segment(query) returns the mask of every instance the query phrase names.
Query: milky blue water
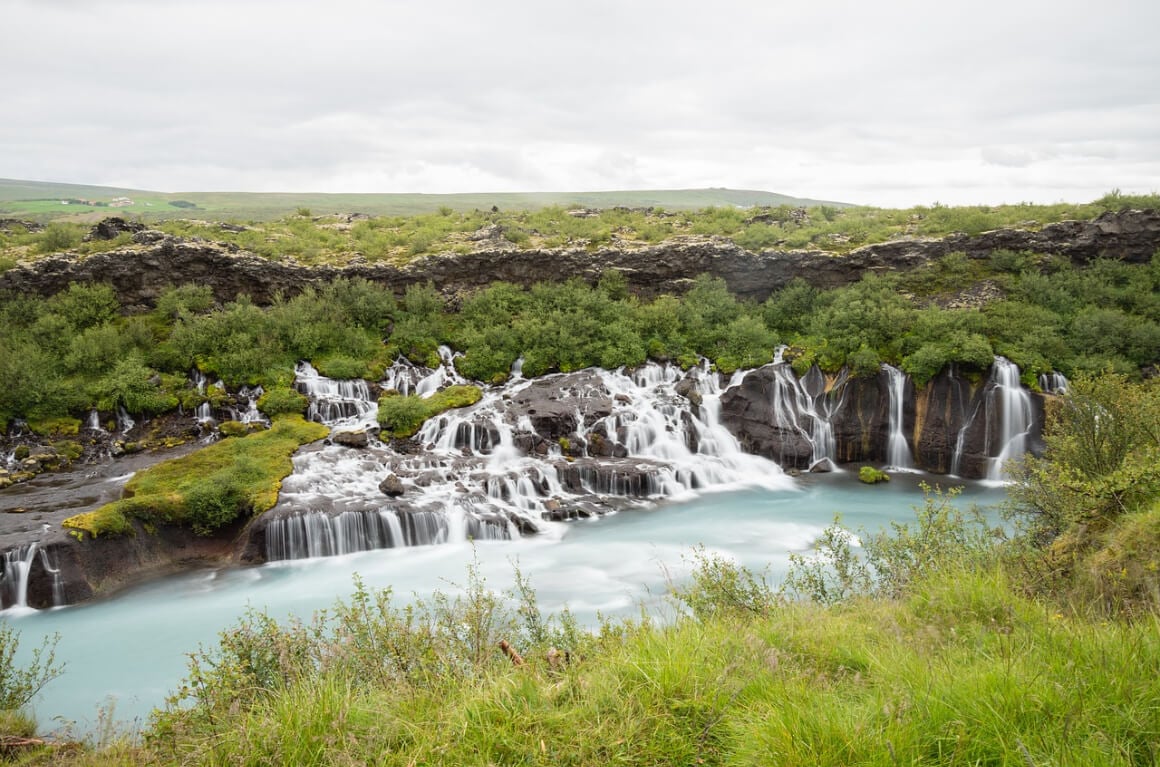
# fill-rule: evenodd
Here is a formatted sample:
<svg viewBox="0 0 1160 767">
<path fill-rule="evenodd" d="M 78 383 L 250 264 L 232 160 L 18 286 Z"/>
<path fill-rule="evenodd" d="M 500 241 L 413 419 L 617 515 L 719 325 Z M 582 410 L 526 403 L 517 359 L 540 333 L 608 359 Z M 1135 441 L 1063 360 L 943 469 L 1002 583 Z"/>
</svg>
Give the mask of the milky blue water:
<svg viewBox="0 0 1160 767">
<path fill-rule="evenodd" d="M 803 476 L 792 490 L 735 490 L 574 523 L 562 524 L 553 535 L 512 541 L 462 543 L 384 550 L 331 558 L 271 564 L 258 567 L 189 573 L 141 586 L 96 603 L 28 614 L 6 614 L 2 617 L 22 633 L 22 659 L 44 636 L 60 633 L 58 657 L 67 664 L 65 673 L 47 686 L 34 707 L 44 731 L 72 723 L 74 732 L 84 733 L 94 727 L 99 707 L 113 705 L 113 716 L 130 726 L 143 720 L 184 677 L 188 653 L 211 643 L 250 606 L 282 618 L 293 613 L 304 617 L 350 594 L 356 572 L 369 587 L 391 587 L 400 600 L 439 590 L 455 594 L 474 555 L 489 586 L 500 591 L 511 586 L 514 561 L 536 589 L 541 607 L 550 611 L 566 605 L 583 621 L 594 621 L 596 616 L 635 613 L 643 601 L 658 613 L 673 612 L 663 599 L 670 582 L 688 576 L 693 548 L 700 545 L 779 578 L 785 572 L 790 552 L 805 552 L 838 512 L 848 527 L 876 530 L 893 520 L 913 519 L 913 507 L 922 503 L 919 481 L 946 483 L 946 479 L 899 473 L 886 485 L 864 486 L 850 473 Z M 992 505 L 1004 498 L 1002 489 L 968 483 L 960 502 Z"/>
</svg>

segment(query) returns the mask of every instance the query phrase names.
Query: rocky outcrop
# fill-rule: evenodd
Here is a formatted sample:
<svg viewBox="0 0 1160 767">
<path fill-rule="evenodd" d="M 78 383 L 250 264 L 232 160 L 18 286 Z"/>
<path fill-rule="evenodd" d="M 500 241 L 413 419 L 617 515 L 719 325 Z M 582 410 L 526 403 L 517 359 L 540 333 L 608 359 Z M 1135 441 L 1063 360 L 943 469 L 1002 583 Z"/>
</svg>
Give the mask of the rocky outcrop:
<svg viewBox="0 0 1160 767">
<path fill-rule="evenodd" d="M 220 302 L 245 294 L 260 304 L 339 277 L 361 277 L 401 292 L 409 285 L 431 282 L 449 293 L 473 289 L 500 280 L 525 285 L 577 277 L 593 280 L 606 270 L 622 271 L 631 289 L 645 295 L 682 291 L 699 273 L 720 276 L 737 296 L 760 301 L 798 276 L 823 289 L 856 282 L 866 272 L 881 272 L 911 268 L 960 251 L 972 258 L 985 258 L 998 249 L 1025 250 L 1062 256 L 1080 264 L 1104 256 L 1131 262 L 1146 262 L 1160 246 L 1160 211 L 1107 213 L 1089 222 L 1059 222 L 1037 230 L 1001 229 L 976 235 L 956 234 L 940 239 L 908 238 L 861 247 L 843 256 L 821 251 L 747 251 L 726 238 L 690 236 L 676 238 L 654 246 L 609 247 L 591 252 L 582 248 L 539 250 L 488 248 L 469 254 L 429 255 L 402 266 L 359 263 L 344 267 L 299 265 L 290 260 L 273 261 L 240 251 L 232 244 L 180 239 L 147 229 L 133 235 L 139 246 L 81 257 L 64 253 L 14 267 L 0 275 L 0 290 L 52 295 L 66 288 L 71 281 L 112 283 L 122 303 L 131 306 L 151 306 L 165 286 L 192 282 L 211 286 Z"/>
</svg>

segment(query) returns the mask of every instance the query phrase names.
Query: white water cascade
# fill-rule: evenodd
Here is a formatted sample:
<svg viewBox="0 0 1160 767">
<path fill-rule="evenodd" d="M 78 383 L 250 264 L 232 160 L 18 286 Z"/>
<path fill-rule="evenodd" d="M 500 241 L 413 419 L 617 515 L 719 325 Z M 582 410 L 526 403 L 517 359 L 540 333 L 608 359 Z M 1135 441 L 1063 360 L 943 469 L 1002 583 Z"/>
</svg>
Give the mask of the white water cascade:
<svg viewBox="0 0 1160 767">
<path fill-rule="evenodd" d="M 886 460 L 887 468 L 897 471 L 914 471 L 913 455 L 905 433 L 904 413 L 906 374 L 894 367 L 885 363 L 881 366 L 888 380 L 888 435 Z"/>
<path fill-rule="evenodd" d="M 837 451 L 831 418 L 843 407 L 845 371 L 832 386 L 828 387 L 825 377 L 817 367 L 812 368 L 799 380 L 788 363 L 781 362 L 780 348 L 774 360 L 774 386 L 770 395 L 775 424 L 798 433 L 811 445 L 810 467 L 816 466 L 821 461 L 835 462 Z"/>
<path fill-rule="evenodd" d="M 99 414 L 95 407 L 90 410 L 86 420 L 86 424 L 85 428 L 95 432 L 102 433 L 106 432 L 101 423 Z"/>
<path fill-rule="evenodd" d="M 375 425 L 376 405 L 366 381 L 361 379 L 342 380 L 332 379 L 323 376 L 307 362 L 300 362 L 296 369 L 295 389 L 310 399 L 306 418 L 336 428 L 367 428 Z"/>
<path fill-rule="evenodd" d="M 295 456 L 295 472 L 284 481 L 281 499 L 265 526 L 265 554 L 270 561 L 342 554 L 382 548 L 473 540 L 503 540 L 533 533 L 555 537 L 563 532 L 555 520 L 582 518 L 707 490 L 757 486 L 780 490 L 792 488 L 791 480 L 771 461 L 743 453 L 735 438 L 719 422 L 721 385 L 716 374 L 703 367 L 685 373 L 677 367 L 650 363 L 632 373 L 589 370 L 532 380 L 516 376 L 505 385 L 486 389 L 479 403 L 429 419 L 416 436 L 422 451 L 398 450 L 373 440 L 364 450 L 332 445 L 311 448 Z M 300 365 L 296 388 L 311 397 L 311 414 L 334 429 L 373 424 L 375 407 L 364 382 L 327 380 L 307 365 Z M 425 395 L 435 376 L 445 384 L 461 381 L 451 365 L 449 350 L 440 369 L 417 378 L 419 369 L 402 360 L 384 376 L 383 386 Z M 544 433 L 555 427 L 532 421 L 544 417 L 544 409 L 552 409 L 552 424 L 567 424 L 567 434 L 549 439 Z M 685 390 L 697 396 L 677 394 L 676 386 L 686 378 Z"/>
<path fill-rule="evenodd" d="M 0 595 L 2 595 L 2 603 L 12 608 L 28 608 L 27 596 L 30 570 L 38 552 L 39 544 L 34 541 L 3 552 L 3 570 L 0 574 Z"/>
<path fill-rule="evenodd" d="M 1056 372 L 1045 374 L 1039 374 L 1039 384 L 1041 391 L 1047 394 L 1052 394 L 1061 395 L 1067 393 L 1070 385 L 1068 380 L 1062 373 Z"/>
<path fill-rule="evenodd" d="M 995 453 L 987 474 L 988 480 L 1005 480 L 1004 464 L 1008 460 L 1022 456 L 1027 451 L 1027 443 L 1031 428 L 1033 415 L 1031 399 L 1028 391 L 1021 386 L 1019 367 L 1004 357 L 995 357 L 988 394 L 988 407 L 996 416 L 987 420 L 987 437 L 988 455 Z"/>
</svg>

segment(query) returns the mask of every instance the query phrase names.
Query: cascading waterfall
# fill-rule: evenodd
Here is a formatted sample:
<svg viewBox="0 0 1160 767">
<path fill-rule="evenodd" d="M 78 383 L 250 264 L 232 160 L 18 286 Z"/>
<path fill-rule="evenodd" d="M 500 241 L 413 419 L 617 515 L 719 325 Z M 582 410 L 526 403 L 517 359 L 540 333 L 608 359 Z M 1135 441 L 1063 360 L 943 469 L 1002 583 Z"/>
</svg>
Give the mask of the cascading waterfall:
<svg viewBox="0 0 1160 767">
<path fill-rule="evenodd" d="M 300 362 L 296 369 L 295 389 L 309 398 L 310 402 L 306 418 L 332 427 L 355 428 L 369 428 L 376 424 L 377 407 L 366 381 L 361 379 L 341 380 L 324 377 L 308 362 Z"/>
<path fill-rule="evenodd" d="M 834 462 L 837 453 L 832 424 L 833 415 L 843 406 L 841 380 L 833 388 L 839 392 L 836 399 L 828 398 L 826 382 L 822 373 L 815 366 L 800 380 L 796 377 L 790 365 L 781 361 L 782 349 L 778 349 L 773 365 L 774 373 L 774 386 L 770 395 L 775 424 L 802 436 L 811 446 L 810 467 L 824 460 Z"/>
<path fill-rule="evenodd" d="M 1039 384 L 1041 391 L 1047 394 L 1054 394 L 1059 395 L 1066 394 L 1069 389 L 1069 380 L 1061 373 L 1055 372 L 1039 375 Z"/>
<path fill-rule="evenodd" d="M 101 424 L 99 413 L 94 407 L 89 413 L 86 420 L 86 428 L 92 431 L 103 433 L 106 431 Z"/>
<path fill-rule="evenodd" d="M 905 434 L 904 413 L 906 374 L 894 367 L 884 363 L 881 368 L 887 377 L 889 398 L 888 415 L 887 468 L 906 471 L 914 469 L 913 455 Z"/>
<path fill-rule="evenodd" d="M 1028 438 L 1032 425 L 1033 410 L 1030 395 L 1020 382 L 1020 371 L 1017 365 L 1003 357 L 995 357 L 989 389 L 987 393 L 988 407 L 996 416 L 988 419 L 986 442 L 989 454 L 994 454 L 987 473 L 987 480 L 1005 480 L 1004 465 L 1006 461 L 1022 456 L 1026 451 Z M 992 432 L 992 426 L 997 427 L 997 431 Z"/>
<path fill-rule="evenodd" d="M 117 425 L 117 429 L 120 434 L 124 435 L 134 428 L 135 422 L 123 406 L 118 406 L 116 417 Z"/>
<path fill-rule="evenodd" d="M 3 555 L 3 571 L 0 575 L 0 595 L 2 595 L 2 603 L 12 608 L 28 608 L 27 597 L 30 571 L 39 549 L 39 544 L 34 541 L 15 548 L 5 551 Z"/>
<path fill-rule="evenodd" d="M 415 392 L 418 396 L 426 398 L 431 396 L 447 385 L 467 383 L 459 374 L 454 367 L 454 354 L 448 346 L 438 346 L 438 353 L 440 360 L 440 365 L 428 375 L 419 380 L 415 386 Z"/>
<path fill-rule="evenodd" d="M 414 455 L 377 443 L 362 451 L 334 445 L 311 449 L 295 457 L 295 472 L 283 482 L 282 499 L 266 525 L 266 556 L 271 560 L 323 556 L 405 545 L 422 545 L 452 541 L 508 539 L 531 533 L 559 534 L 552 520 L 581 516 L 699 490 L 755 485 L 785 490 L 793 485 L 775 463 L 744 453 L 734 436 L 719 423 L 721 384 L 706 365 L 686 373 L 675 366 L 650 363 L 631 372 L 595 370 L 557 377 L 576 405 L 574 437 L 605 456 L 565 459 L 561 445 L 538 436 L 527 413 L 512 408 L 511 400 L 536 382 L 514 375 L 506 385 L 487 389 L 478 404 L 429 419 L 415 438 L 425 449 Z M 327 380 L 307 365 L 300 365 L 296 388 L 312 398 L 311 410 L 324 424 L 343 425 L 358 417 L 349 405 L 334 406 L 334 401 L 363 402 L 372 423 L 375 410 L 364 383 Z M 451 365 L 450 350 L 444 350 L 440 370 L 418 377 L 413 366 L 401 360 L 384 378 L 383 387 L 404 382 L 420 395 L 437 375 L 444 384 L 461 381 Z M 402 496 L 389 500 L 379 486 L 386 475 L 396 475 Z M 700 403 L 698 408 L 674 389 L 687 375 Z M 736 374 L 729 385 L 738 385 L 744 375 Z"/>
</svg>

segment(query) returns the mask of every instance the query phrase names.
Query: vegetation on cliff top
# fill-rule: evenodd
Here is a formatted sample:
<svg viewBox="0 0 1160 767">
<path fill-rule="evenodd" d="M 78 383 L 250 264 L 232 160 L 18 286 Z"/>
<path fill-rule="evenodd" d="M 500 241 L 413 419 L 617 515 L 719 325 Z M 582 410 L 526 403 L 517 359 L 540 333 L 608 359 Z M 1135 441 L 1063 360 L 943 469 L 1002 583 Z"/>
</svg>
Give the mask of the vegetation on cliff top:
<svg viewBox="0 0 1160 767">
<path fill-rule="evenodd" d="M 454 210 L 448 206 L 433 212 L 402 216 L 312 216 L 308 209 L 275 220 L 220 223 L 197 220 L 169 220 L 150 223 L 165 233 L 223 243 L 277 261 L 291 259 L 303 264 L 404 263 L 423 255 L 509 249 L 640 247 L 683 236 L 724 237 L 751 251 L 813 249 L 842 254 L 860 246 L 910 237 L 939 237 L 958 232 L 970 234 L 1006 227 L 1033 229 L 1064 220 L 1089 220 L 1103 213 L 1131 208 L 1160 208 L 1160 195 L 1128 196 L 1114 192 L 1088 204 L 1076 204 L 949 207 L 938 205 L 901 209 L 817 205 L 806 209 L 790 204 L 771 207 L 718 206 L 693 210 L 666 210 L 662 208 L 602 208 L 550 206 L 536 209 Z M 85 254 L 133 246 L 127 232 L 111 240 L 85 240 L 87 225 L 57 221 L 40 231 L 29 231 L 18 225 L 0 228 L 0 261 L 8 265 L 62 251 Z"/>
<path fill-rule="evenodd" d="M 328 433 L 326 426 L 306 421 L 299 415 L 283 415 L 275 419 L 272 428 L 245 436 L 225 439 L 184 457 L 157 464 L 134 475 L 127 483 L 122 498 L 95 510 L 68 518 L 62 524 L 82 535 L 99 536 L 132 534 L 134 520 L 146 526 L 179 525 L 190 527 L 197 534 L 208 535 L 246 515 L 258 514 L 271 508 L 276 503 L 282 480 L 292 472 L 291 455 L 302 445 L 325 437 Z"/>
</svg>

